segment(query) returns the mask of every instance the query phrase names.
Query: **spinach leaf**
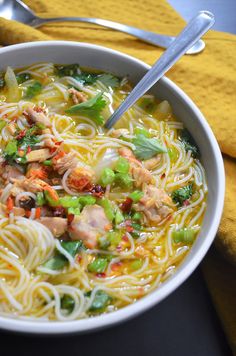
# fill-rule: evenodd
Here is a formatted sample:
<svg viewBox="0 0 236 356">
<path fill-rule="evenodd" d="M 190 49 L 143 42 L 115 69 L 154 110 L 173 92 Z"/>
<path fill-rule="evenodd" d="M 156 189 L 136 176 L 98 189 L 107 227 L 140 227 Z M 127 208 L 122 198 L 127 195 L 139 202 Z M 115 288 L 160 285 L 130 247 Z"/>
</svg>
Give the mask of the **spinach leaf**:
<svg viewBox="0 0 236 356">
<path fill-rule="evenodd" d="M 43 264 L 42 267 L 44 267 L 48 269 L 56 270 L 60 270 L 66 266 L 67 264 L 68 266 L 68 261 L 65 256 L 58 251 L 55 255 Z M 80 240 L 78 241 L 62 241 L 61 244 L 64 249 L 73 257 L 77 254 L 79 250 L 82 246 L 82 241 Z"/>
<path fill-rule="evenodd" d="M 138 134 L 132 141 L 135 146 L 135 148 L 134 153 L 137 158 L 142 160 L 146 160 L 153 157 L 159 153 L 163 153 L 167 150 L 163 147 L 162 147 L 158 140 L 153 138 L 149 138 L 142 134 Z"/>
<path fill-rule="evenodd" d="M 66 110 L 66 113 L 73 115 L 81 114 L 86 116 L 92 119 L 99 125 L 103 125 L 104 121 L 104 119 L 102 115 L 101 116 L 101 111 L 103 110 L 106 105 L 106 102 L 101 92 L 94 97 L 85 102 L 75 105 Z"/>
<path fill-rule="evenodd" d="M 25 73 L 17 74 L 16 77 L 18 85 L 23 83 L 28 80 L 32 78 L 31 74 L 26 72 Z"/>
<path fill-rule="evenodd" d="M 28 87 L 27 87 L 25 95 L 25 98 L 30 99 L 34 97 L 39 94 L 42 90 L 42 84 L 40 82 L 36 81 L 33 84 Z"/>
<path fill-rule="evenodd" d="M 191 151 L 191 154 L 193 158 L 199 158 L 200 156 L 200 152 L 198 147 L 195 141 L 188 130 L 186 129 L 182 129 L 179 135 L 182 142 L 186 151 Z"/>
<path fill-rule="evenodd" d="M 98 312 L 100 312 L 104 310 L 107 305 L 111 302 L 112 298 L 112 297 L 108 295 L 105 291 L 101 290 L 100 290 L 96 292 L 94 299 L 91 306 L 90 307 L 89 311 Z M 88 292 L 84 295 L 89 297 L 91 294 L 91 292 Z"/>
<path fill-rule="evenodd" d="M 184 202 L 190 198 L 193 194 L 193 185 L 191 184 L 184 187 L 178 189 L 173 192 L 172 193 L 172 200 L 180 206 L 182 206 Z"/>
</svg>

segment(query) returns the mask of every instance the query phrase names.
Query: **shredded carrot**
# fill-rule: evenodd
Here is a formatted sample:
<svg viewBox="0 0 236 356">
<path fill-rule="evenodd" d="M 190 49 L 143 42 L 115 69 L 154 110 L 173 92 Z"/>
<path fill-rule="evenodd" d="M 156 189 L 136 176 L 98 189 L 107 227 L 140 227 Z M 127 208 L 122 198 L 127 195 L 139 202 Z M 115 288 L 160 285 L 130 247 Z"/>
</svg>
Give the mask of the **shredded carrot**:
<svg viewBox="0 0 236 356">
<path fill-rule="evenodd" d="M 41 208 L 39 207 L 37 207 L 35 211 L 35 218 L 38 219 L 40 218 L 41 214 Z"/>
<path fill-rule="evenodd" d="M 37 179 L 35 178 L 41 179 L 42 179 L 42 180 L 47 178 L 48 176 L 47 172 L 45 168 L 46 167 L 41 167 L 37 169 L 30 169 L 27 173 L 27 178 L 32 178 Z"/>
<path fill-rule="evenodd" d="M 30 217 L 31 213 L 31 211 L 29 210 L 25 210 L 25 215 L 28 219 Z"/>
<path fill-rule="evenodd" d="M 56 161 L 61 158 L 65 156 L 66 153 L 64 151 L 60 151 L 58 154 L 53 157 L 53 160 L 57 160 Z"/>
<path fill-rule="evenodd" d="M 59 199 L 59 198 L 56 192 L 52 187 L 47 184 L 45 184 L 44 188 L 43 186 L 44 190 L 48 191 L 48 192 L 53 200 L 56 201 L 60 200 Z"/>
<path fill-rule="evenodd" d="M 7 202 L 6 207 L 7 205 L 7 210 L 10 211 L 12 210 L 14 206 L 14 202 L 12 197 L 10 195 L 7 199 Z"/>
</svg>

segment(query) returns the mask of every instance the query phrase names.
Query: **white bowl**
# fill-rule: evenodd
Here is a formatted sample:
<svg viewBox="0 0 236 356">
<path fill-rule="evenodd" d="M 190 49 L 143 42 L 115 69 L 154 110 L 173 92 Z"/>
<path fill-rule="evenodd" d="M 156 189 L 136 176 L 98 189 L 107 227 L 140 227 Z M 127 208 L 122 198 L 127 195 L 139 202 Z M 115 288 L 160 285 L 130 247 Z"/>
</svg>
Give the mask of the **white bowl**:
<svg viewBox="0 0 236 356">
<path fill-rule="evenodd" d="M 201 231 L 190 252 L 177 270 L 175 274 L 154 291 L 137 302 L 112 313 L 87 319 L 65 322 L 49 322 L 21 320 L 12 318 L 0 317 L 0 328 L 21 332 L 44 334 L 63 334 L 75 332 L 79 333 L 86 332 L 110 326 L 133 317 L 157 304 L 166 297 L 184 282 L 196 268 L 205 255 L 213 241 L 219 225 L 223 207 L 225 181 L 224 168 L 221 153 L 216 140 L 207 122 L 199 110 L 186 94 L 170 80 L 164 77 L 152 88 L 151 92 L 161 99 L 168 99 L 176 115 L 184 124 L 194 137 L 201 151 L 202 161 L 206 171 L 209 191 L 206 211 Z M 143 62 L 132 57 L 110 49 L 91 44 L 62 41 L 50 41 L 48 42 L 36 42 L 19 44 L 0 49 L 0 69 L 4 70 L 6 66 L 21 67 L 35 62 L 50 61 L 57 63 L 78 63 L 83 66 L 104 70 L 120 76 L 128 76 L 134 84 L 143 76 L 150 67 Z"/>
</svg>

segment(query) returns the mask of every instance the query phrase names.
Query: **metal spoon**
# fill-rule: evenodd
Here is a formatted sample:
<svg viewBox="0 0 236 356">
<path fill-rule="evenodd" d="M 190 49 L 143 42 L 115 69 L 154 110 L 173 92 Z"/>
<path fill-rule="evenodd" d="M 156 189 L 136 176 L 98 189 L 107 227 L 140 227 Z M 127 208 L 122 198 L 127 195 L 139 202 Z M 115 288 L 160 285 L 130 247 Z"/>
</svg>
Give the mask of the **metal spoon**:
<svg viewBox="0 0 236 356">
<path fill-rule="evenodd" d="M 126 33 L 148 43 L 159 47 L 168 48 L 175 39 L 175 37 L 164 35 L 157 34 L 153 32 L 143 30 L 133 27 L 111 21 L 97 18 L 71 17 L 42 18 L 38 17 L 25 3 L 20 0 L 2 0 L 0 3 L 0 16 L 9 19 L 15 20 L 36 28 L 51 22 L 72 21 L 82 22 L 95 24 L 99 26 L 110 28 L 118 31 Z M 185 53 L 190 54 L 195 54 L 201 52 L 205 47 L 205 43 L 200 39 Z"/>
<path fill-rule="evenodd" d="M 213 14 L 207 11 L 201 11 L 191 20 L 183 30 L 176 38 L 175 40 L 156 62 L 153 66 L 139 82 L 120 106 L 116 110 L 107 121 L 104 126 L 108 129 L 111 128 L 128 109 L 143 95 L 176 63 L 180 57 L 182 57 L 186 52 L 195 42 L 201 38 L 201 36 L 209 30 L 215 22 Z"/>
</svg>

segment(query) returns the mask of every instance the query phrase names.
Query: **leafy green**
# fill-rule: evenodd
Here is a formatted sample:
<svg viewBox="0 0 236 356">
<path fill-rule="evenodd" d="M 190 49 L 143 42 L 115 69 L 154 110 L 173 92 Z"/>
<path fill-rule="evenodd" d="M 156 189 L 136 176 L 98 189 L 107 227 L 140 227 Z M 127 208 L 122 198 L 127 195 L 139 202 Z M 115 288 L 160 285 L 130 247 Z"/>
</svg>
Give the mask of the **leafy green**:
<svg viewBox="0 0 236 356">
<path fill-rule="evenodd" d="M 172 236 L 175 243 L 183 242 L 184 243 L 189 244 L 193 243 L 194 239 L 196 235 L 196 231 L 194 229 L 190 228 L 185 228 L 177 230 L 176 230 L 172 232 Z"/>
<path fill-rule="evenodd" d="M 43 264 L 42 267 L 53 270 L 60 270 L 66 266 L 67 264 L 68 266 L 68 261 L 66 257 L 58 251 L 57 251 L 55 255 Z M 63 241 L 62 240 L 61 245 L 73 258 L 77 254 L 79 250 L 82 246 L 82 241 L 80 240 L 78 241 Z"/>
<path fill-rule="evenodd" d="M 24 136 L 22 138 L 18 139 L 17 138 L 18 143 L 18 147 L 19 147 L 22 149 L 26 149 L 28 146 L 32 148 L 34 145 L 40 141 L 38 137 L 37 138 L 36 133 L 38 129 L 39 128 L 35 125 L 26 131 Z"/>
<path fill-rule="evenodd" d="M 32 78 L 31 74 L 26 72 L 24 73 L 18 74 L 17 73 L 16 78 L 18 85 L 23 83 L 28 80 Z"/>
<path fill-rule="evenodd" d="M 12 156 L 16 154 L 18 148 L 17 141 L 13 139 L 14 140 L 9 141 L 4 150 L 5 155 Z"/>
<path fill-rule="evenodd" d="M 67 313 L 72 313 L 73 309 L 74 309 L 75 303 L 74 299 L 69 295 L 64 295 L 61 299 L 61 308 L 66 310 L 69 312 Z"/>
<path fill-rule="evenodd" d="M 115 224 L 118 225 L 124 221 L 124 217 L 121 211 L 119 210 L 121 209 L 117 209 L 115 216 Z"/>
<path fill-rule="evenodd" d="M 108 168 L 104 168 L 101 175 L 100 179 L 100 183 L 103 187 L 107 187 L 106 186 L 113 183 L 115 179 L 115 174 L 112 169 Z"/>
<path fill-rule="evenodd" d="M 98 75 L 93 73 L 83 72 L 81 72 L 81 74 L 75 76 L 75 79 L 80 82 L 84 85 L 89 85 L 94 83 L 95 82 L 96 82 Z"/>
<path fill-rule="evenodd" d="M 96 312 L 100 312 L 104 310 L 107 305 L 111 302 L 112 298 L 112 297 L 108 295 L 105 291 L 101 290 L 100 290 L 98 291 L 97 291 L 93 300 L 92 305 L 91 305 L 89 310 L 92 311 Z M 88 298 L 91 294 L 91 292 L 88 292 L 85 294 Z"/>
<path fill-rule="evenodd" d="M 180 206 L 182 206 L 184 202 L 190 198 L 193 194 L 193 185 L 191 184 L 188 185 L 183 187 L 176 190 L 172 192 L 172 200 L 177 204 Z"/>
<path fill-rule="evenodd" d="M 101 111 L 105 108 L 106 104 L 106 102 L 101 92 L 94 97 L 84 102 L 73 106 L 66 110 L 66 113 L 73 115 L 81 114 L 86 116 L 94 120 L 97 125 L 103 125 L 104 121 L 104 117 L 101 115 Z"/>
<path fill-rule="evenodd" d="M 83 205 L 81 206 L 83 207 L 87 205 L 94 205 L 96 202 L 96 198 L 90 195 L 86 195 L 88 196 L 82 196 L 78 198 L 79 204 Z"/>
<path fill-rule="evenodd" d="M 77 63 L 73 64 L 65 65 L 55 65 L 56 74 L 60 77 L 69 76 L 75 77 L 75 76 L 79 75 L 79 64 L 75 64 Z"/>
<path fill-rule="evenodd" d="M 143 160 L 147 160 L 147 159 L 151 158 L 159 153 L 163 153 L 167 151 L 166 150 L 165 148 L 161 146 L 157 139 L 147 137 L 142 134 L 138 134 L 133 140 L 133 145 L 134 143 L 135 147 L 134 153 L 137 158 Z"/>
<path fill-rule="evenodd" d="M 137 191 L 133 191 L 129 196 L 133 201 L 135 203 L 136 203 L 143 197 L 144 193 L 141 191 L 135 190 Z"/>
<path fill-rule="evenodd" d="M 98 201 L 98 203 L 101 207 L 102 206 L 107 217 L 110 221 L 114 221 L 113 220 L 115 216 L 113 207 L 110 201 L 106 198 L 103 198 Z"/>
<path fill-rule="evenodd" d="M 128 173 L 117 173 L 115 176 L 115 180 L 116 184 L 124 188 L 130 188 L 132 185 L 133 181 L 132 176 Z"/>
<path fill-rule="evenodd" d="M 186 129 L 184 129 L 180 131 L 180 139 L 182 142 L 184 146 L 186 151 L 191 151 L 191 154 L 193 158 L 199 158 L 200 156 L 200 152 L 198 147 L 195 141 L 188 130 Z"/>
<path fill-rule="evenodd" d="M 27 87 L 25 95 L 25 98 L 30 99 L 34 97 L 39 94 L 42 90 L 42 84 L 40 82 L 36 81 L 33 84 Z"/>
<path fill-rule="evenodd" d="M 107 264 L 108 264 L 107 259 L 98 257 L 92 262 L 88 264 L 88 268 L 87 266 L 89 272 L 98 273 L 102 273 L 106 270 Z"/>
<path fill-rule="evenodd" d="M 76 215 L 80 215 L 80 207 L 75 207 L 77 208 L 71 207 L 69 208 L 68 209 L 68 214 Z"/>
<path fill-rule="evenodd" d="M 119 158 L 116 163 L 115 168 L 114 168 L 116 172 L 120 173 L 124 173 L 125 174 L 129 172 L 129 168 L 130 166 L 128 160 L 123 157 L 119 157 Z"/>
<path fill-rule="evenodd" d="M 76 196 L 71 196 L 67 195 L 63 197 L 62 197 L 58 200 L 60 200 L 60 205 L 62 205 L 62 207 L 67 208 L 76 208 L 80 206 L 79 202 L 79 198 Z"/>
<path fill-rule="evenodd" d="M 108 73 L 105 73 L 100 75 L 97 77 L 97 81 L 98 80 L 101 82 L 107 87 L 115 88 L 118 87 L 120 82 L 118 78 Z"/>
</svg>

